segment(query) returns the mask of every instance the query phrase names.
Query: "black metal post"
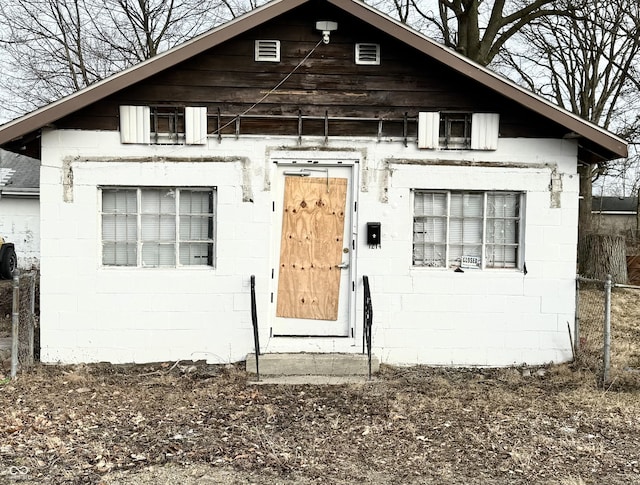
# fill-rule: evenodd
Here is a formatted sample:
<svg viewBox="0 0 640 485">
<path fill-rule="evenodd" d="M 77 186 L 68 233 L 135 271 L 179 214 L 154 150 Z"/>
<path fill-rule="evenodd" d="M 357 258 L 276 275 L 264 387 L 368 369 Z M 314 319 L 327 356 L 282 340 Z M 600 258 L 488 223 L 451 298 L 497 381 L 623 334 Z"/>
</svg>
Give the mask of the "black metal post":
<svg viewBox="0 0 640 485">
<path fill-rule="evenodd" d="M 368 358 L 368 370 L 369 380 L 371 380 L 372 374 L 371 366 L 372 367 L 371 359 L 372 357 L 372 335 L 373 311 L 368 276 L 363 276 L 364 296 L 363 321 L 363 353 L 365 353 L 365 347 Z"/>
<path fill-rule="evenodd" d="M 260 381 L 259 368 L 259 361 L 260 349 L 258 329 L 257 310 L 256 306 L 255 283 L 255 275 L 251 275 L 250 279 L 251 285 L 251 306 L 252 320 L 254 339 L 254 343 L 256 366 L 256 372 L 257 380 Z"/>
</svg>

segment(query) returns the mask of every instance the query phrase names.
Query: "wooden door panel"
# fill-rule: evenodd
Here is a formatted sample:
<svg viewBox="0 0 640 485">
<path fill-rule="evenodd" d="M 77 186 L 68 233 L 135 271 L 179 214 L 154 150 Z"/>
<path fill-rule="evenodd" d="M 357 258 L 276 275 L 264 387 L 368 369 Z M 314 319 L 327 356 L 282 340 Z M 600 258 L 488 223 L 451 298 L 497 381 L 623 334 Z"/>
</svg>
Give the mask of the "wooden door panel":
<svg viewBox="0 0 640 485">
<path fill-rule="evenodd" d="M 340 270 L 337 266 L 342 260 L 343 240 L 348 179 L 335 178 L 290 177 L 285 178 L 282 228 L 276 317 L 324 320 L 337 320 L 340 288 Z"/>
</svg>

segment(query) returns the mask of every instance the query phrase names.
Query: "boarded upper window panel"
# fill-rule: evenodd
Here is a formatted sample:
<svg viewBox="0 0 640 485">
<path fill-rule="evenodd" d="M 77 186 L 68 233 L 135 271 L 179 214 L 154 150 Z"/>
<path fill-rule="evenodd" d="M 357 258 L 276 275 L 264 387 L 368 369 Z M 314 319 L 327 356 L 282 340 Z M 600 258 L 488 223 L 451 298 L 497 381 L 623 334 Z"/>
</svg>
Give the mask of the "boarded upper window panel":
<svg viewBox="0 0 640 485">
<path fill-rule="evenodd" d="M 380 65 L 380 45 L 372 43 L 357 43 L 355 48 L 355 52 L 356 64 L 367 65 Z"/>
<path fill-rule="evenodd" d="M 255 61 L 266 62 L 280 62 L 280 40 L 255 40 Z"/>
</svg>

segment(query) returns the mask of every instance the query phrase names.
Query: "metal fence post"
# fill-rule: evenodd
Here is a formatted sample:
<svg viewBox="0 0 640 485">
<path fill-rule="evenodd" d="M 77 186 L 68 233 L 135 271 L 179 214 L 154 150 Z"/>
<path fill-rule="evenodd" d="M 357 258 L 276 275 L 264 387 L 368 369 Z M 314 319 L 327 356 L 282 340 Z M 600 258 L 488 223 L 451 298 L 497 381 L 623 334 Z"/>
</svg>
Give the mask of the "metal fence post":
<svg viewBox="0 0 640 485">
<path fill-rule="evenodd" d="M 603 351 L 603 387 L 609 382 L 610 366 L 611 320 L 611 294 L 612 282 L 611 275 L 607 275 L 605 283 L 605 306 L 604 311 L 605 313 L 603 334 L 604 338 Z"/>
<path fill-rule="evenodd" d="M 580 282 L 579 275 L 576 279 L 575 311 L 574 336 L 574 358 L 579 354 L 580 350 Z"/>
<path fill-rule="evenodd" d="M 32 271 L 30 274 L 30 310 L 28 331 L 29 347 L 29 354 L 28 358 L 30 367 L 34 365 L 35 357 L 34 349 L 35 333 L 35 293 L 36 273 Z"/>
<path fill-rule="evenodd" d="M 16 379 L 18 369 L 19 345 L 19 312 L 20 308 L 19 289 L 19 273 L 16 269 L 13 274 L 13 290 L 12 313 L 12 343 L 11 366 L 11 379 Z"/>
</svg>

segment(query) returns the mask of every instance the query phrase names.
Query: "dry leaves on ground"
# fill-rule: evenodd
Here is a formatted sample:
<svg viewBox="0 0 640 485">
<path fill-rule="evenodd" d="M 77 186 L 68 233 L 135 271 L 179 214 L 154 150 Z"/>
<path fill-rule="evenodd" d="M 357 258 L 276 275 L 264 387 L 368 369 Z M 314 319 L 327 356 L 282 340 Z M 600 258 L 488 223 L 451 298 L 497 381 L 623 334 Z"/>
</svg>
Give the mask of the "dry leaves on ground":
<svg viewBox="0 0 640 485">
<path fill-rule="evenodd" d="M 384 368 L 376 383 L 336 386 L 251 386 L 241 366 L 175 366 L 158 364 L 141 366 L 92 365 L 37 368 L 34 372 L 0 385 L 0 484 L 18 478 L 35 483 L 149 483 L 148 476 L 160 483 L 357 483 L 563 484 L 570 485 L 640 483 L 640 404 L 638 389 L 597 390 L 594 375 L 560 366 L 524 374 L 516 369 L 490 370 L 402 369 Z"/>
</svg>

